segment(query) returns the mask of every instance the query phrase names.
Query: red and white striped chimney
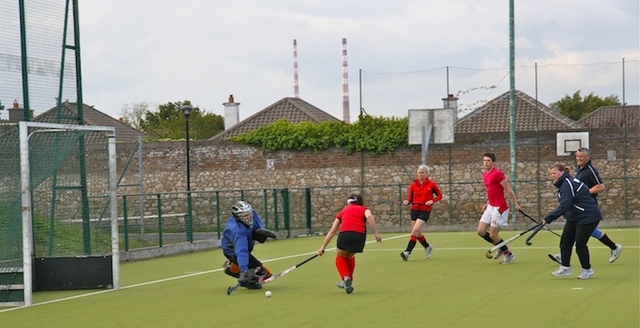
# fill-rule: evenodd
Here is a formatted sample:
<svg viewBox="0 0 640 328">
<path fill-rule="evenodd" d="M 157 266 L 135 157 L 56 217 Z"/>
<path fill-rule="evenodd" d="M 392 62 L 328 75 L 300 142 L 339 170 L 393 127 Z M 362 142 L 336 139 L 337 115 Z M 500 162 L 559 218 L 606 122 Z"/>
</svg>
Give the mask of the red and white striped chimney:
<svg viewBox="0 0 640 328">
<path fill-rule="evenodd" d="M 342 42 L 343 47 L 342 54 L 342 78 L 343 100 L 343 121 L 348 124 L 350 123 L 349 104 L 348 76 L 347 61 L 347 49 L 346 47 L 347 39 L 343 37 Z"/>
<path fill-rule="evenodd" d="M 297 47 L 297 41 L 295 38 L 293 41 L 293 54 L 294 62 L 293 66 L 294 70 L 294 96 L 295 98 L 299 98 L 299 85 L 298 76 Z"/>
</svg>

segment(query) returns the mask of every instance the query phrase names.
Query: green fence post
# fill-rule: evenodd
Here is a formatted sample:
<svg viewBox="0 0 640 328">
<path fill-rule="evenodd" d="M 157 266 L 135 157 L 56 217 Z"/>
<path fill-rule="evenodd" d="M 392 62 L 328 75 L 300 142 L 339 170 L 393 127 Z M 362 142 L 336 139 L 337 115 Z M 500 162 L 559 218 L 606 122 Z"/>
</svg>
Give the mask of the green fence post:
<svg viewBox="0 0 640 328">
<path fill-rule="evenodd" d="M 216 198 L 216 218 L 217 228 L 216 226 L 217 232 L 217 237 L 220 241 L 221 237 L 221 228 L 220 215 L 221 217 L 220 208 L 220 204 L 219 191 L 217 191 L 215 192 Z"/>
<path fill-rule="evenodd" d="M 129 233 L 128 224 L 127 197 L 123 195 L 123 199 L 124 225 L 124 226 L 125 247 L 125 251 L 129 251 Z"/>
<path fill-rule="evenodd" d="M 273 200 L 274 206 L 273 204 L 274 210 L 274 229 L 275 231 L 279 231 L 278 216 L 278 203 L 277 190 L 275 189 L 273 189 Z"/>
<path fill-rule="evenodd" d="M 305 192 L 306 212 L 306 226 L 308 230 L 308 233 L 311 233 L 311 217 L 312 213 L 311 196 L 311 189 L 306 187 Z"/>
<path fill-rule="evenodd" d="M 284 210 L 283 208 L 284 216 L 284 222 L 285 228 L 287 231 L 287 238 L 291 237 L 290 236 L 290 216 L 289 197 L 289 193 L 287 188 L 281 189 L 281 190 L 283 198 L 283 202 Z"/>
<path fill-rule="evenodd" d="M 403 208 L 402 206 L 398 206 L 399 210 L 399 226 L 402 227 L 403 220 L 402 219 L 402 212 Z M 401 203 L 402 197 L 402 184 L 398 184 L 398 198 L 400 201 Z"/>
<path fill-rule="evenodd" d="M 191 244 L 193 241 L 193 218 L 192 209 L 193 211 L 191 192 L 188 192 L 187 199 L 187 214 L 185 218 L 186 222 L 186 233 L 187 239 Z"/>
<path fill-rule="evenodd" d="M 268 197 L 267 190 L 265 189 L 263 189 L 263 202 L 264 206 L 263 213 L 264 214 L 263 216 L 265 228 L 269 229 L 269 223 L 268 225 L 269 220 L 268 203 Z"/>
<path fill-rule="evenodd" d="M 163 247 L 163 227 L 162 212 L 161 199 L 160 194 L 157 194 L 157 200 L 158 220 L 158 235 L 159 247 Z"/>
</svg>

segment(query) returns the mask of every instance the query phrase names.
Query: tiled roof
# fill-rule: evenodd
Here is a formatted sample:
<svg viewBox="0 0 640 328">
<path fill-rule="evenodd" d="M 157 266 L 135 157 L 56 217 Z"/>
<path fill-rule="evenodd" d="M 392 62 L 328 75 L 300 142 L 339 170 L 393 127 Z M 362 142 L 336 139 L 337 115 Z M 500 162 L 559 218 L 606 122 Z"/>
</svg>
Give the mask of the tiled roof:
<svg viewBox="0 0 640 328">
<path fill-rule="evenodd" d="M 570 130 L 581 128 L 581 124 L 567 117 L 520 91 L 516 90 L 515 96 L 516 100 L 516 131 Z M 506 132 L 510 132 L 510 96 L 508 91 L 461 118 L 457 122 L 455 126 L 455 133 L 485 133 Z"/>
<path fill-rule="evenodd" d="M 209 139 L 212 140 L 225 140 L 243 133 L 257 129 L 265 125 L 273 123 L 282 118 L 286 118 L 290 123 L 300 123 L 309 121 L 319 123 L 329 121 L 341 122 L 338 119 L 305 101 L 299 98 L 293 97 L 286 97 L 271 105 L 251 116 L 225 131 Z"/>
<path fill-rule="evenodd" d="M 640 126 L 640 105 L 628 105 L 626 106 L 611 106 L 601 107 L 582 118 L 578 121 L 586 127 L 592 127 L 596 128 L 605 127 L 622 127 L 626 115 L 626 127 L 636 127 Z"/>
<path fill-rule="evenodd" d="M 83 112 L 84 124 L 92 126 L 111 126 L 115 128 L 116 138 L 116 142 L 138 142 L 138 136 L 144 136 L 144 133 L 128 125 L 121 122 L 110 116 L 103 113 L 88 105 L 84 104 L 83 107 Z M 32 121 L 39 122 L 69 124 L 77 124 L 77 121 L 68 117 L 74 117 L 78 114 L 76 110 L 77 106 L 76 103 L 64 102 L 62 105 L 62 113 L 65 117 L 58 121 L 57 118 L 57 107 L 53 107 L 35 118 Z"/>
</svg>

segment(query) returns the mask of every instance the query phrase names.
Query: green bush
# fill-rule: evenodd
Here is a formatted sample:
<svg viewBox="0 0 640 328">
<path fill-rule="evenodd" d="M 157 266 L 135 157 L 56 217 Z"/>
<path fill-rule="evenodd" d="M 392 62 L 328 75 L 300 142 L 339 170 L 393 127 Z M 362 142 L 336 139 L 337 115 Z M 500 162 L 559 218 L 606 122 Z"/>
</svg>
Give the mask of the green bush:
<svg viewBox="0 0 640 328">
<path fill-rule="evenodd" d="M 393 152 L 396 148 L 408 146 L 408 118 L 364 116 L 353 124 L 345 124 L 341 122 L 326 122 L 320 123 L 306 122 L 294 124 L 283 118 L 273 123 L 252 131 L 231 138 L 232 141 L 262 148 L 265 151 L 288 150 L 303 150 L 308 149 L 319 151 L 331 148 L 342 148 L 348 153 L 366 151 L 376 155 Z"/>
</svg>

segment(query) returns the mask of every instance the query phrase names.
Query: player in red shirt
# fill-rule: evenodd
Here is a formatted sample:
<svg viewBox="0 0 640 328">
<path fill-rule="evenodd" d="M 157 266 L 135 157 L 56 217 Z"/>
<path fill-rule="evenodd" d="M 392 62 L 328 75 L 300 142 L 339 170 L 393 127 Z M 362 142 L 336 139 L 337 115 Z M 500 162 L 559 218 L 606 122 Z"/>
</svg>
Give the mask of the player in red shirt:
<svg viewBox="0 0 640 328">
<path fill-rule="evenodd" d="M 488 202 L 483 207 L 483 213 L 480 219 L 477 229 L 478 235 L 493 245 L 497 245 L 503 241 L 499 235 L 500 228 L 507 226 L 509 209 L 504 194 L 505 190 L 515 206 L 516 210 L 521 210 L 515 194 L 508 183 L 503 172 L 498 169 L 495 165 L 496 158 L 494 153 L 485 153 L 483 159 L 483 165 L 485 170 L 483 173 L 483 180 L 486 190 Z M 499 251 L 496 259 L 503 255 L 502 264 L 509 264 L 515 260 L 515 256 L 505 244 Z"/>
<path fill-rule="evenodd" d="M 363 252 L 366 238 L 366 223 L 372 229 L 377 242 L 381 242 L 382 240 L 377 228 L 374 217 L 370 209 L 363 205 L 362 195 L 352 194 L 347 201 L 347 205 L 338 213 L 317 254 L 322 257 L 326 247 L 333 237 L 339 231 L 337 241 L 335 265 L 340 276 L 341 280 L 338 284 L 338 288 L 344 288 L 347 294 L 353 293 L 352 283 L 355 265 L 355 254 Z"/>
<path fill-rule="evenodd" d="M 439 186 L 428 178 L 429 171 L 427 165 L 421 164 L 417 170 L 417 177 L 409 187 L 407 198 L 403 202 L 404 205 L 411 204 L 411 219 L 412 229 L 410 239 L 406 248 L 400 255 L 403 260 L 407 261 L 418 240 L 425 249 L 426 258 L 430 258 L 432 254 L 433 246 L 428 243 L 421 230 L 429 219 L 433 204 L 441 200 L 443 196 Z"/>
</svg>

